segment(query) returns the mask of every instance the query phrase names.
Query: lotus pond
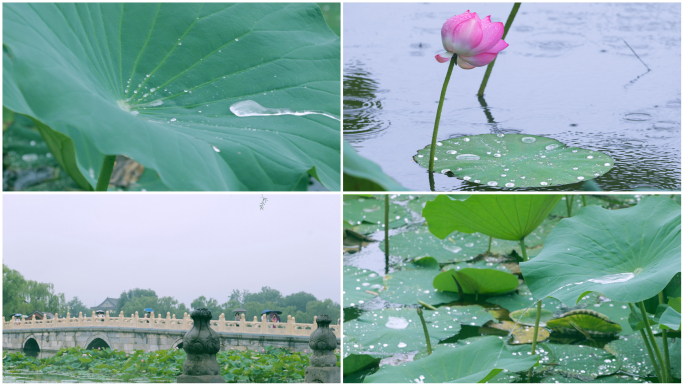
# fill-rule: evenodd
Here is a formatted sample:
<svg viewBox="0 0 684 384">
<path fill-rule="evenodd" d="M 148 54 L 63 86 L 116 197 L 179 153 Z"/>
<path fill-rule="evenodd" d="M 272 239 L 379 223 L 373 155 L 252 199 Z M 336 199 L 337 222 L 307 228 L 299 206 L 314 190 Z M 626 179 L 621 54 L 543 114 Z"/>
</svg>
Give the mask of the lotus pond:
<svg viewBox="0 0 684 384">
<path fill-rule="evenodd" d="M 427 164 L 435 116 L 447 65 L 438 63 L 433 56 L 443 50 L 440 29 L 447 19 L 468 10 L 496 22 L 505 22 L 511 10 L 511 3 L 453 4 L 449 3 L 375 4 L 353 3 L 344 7 L 344 137 L 362 156 L 378 164 L 384 173 L 409 190 L 421 191 L 528 190 L 581 190 L 592 179 L 601 190 L 620 191 L 681 189 L 681 114 L 680 3 L 589 3 L 585 4 L 523 3 L 504 40 L 510 45 L 500 52 L 482 98 L 477 95 L 486 68 L 463 70 L 455 67 L 447 89 L 437 140 L 434 180 L 430 180 Z M 567 171 L 567 180 L 557 176 Z"/>
<path fill-rule="evenodd" d="M 681 197 L 677 195 L 508 195 L 345 195 L 343 207 L 344 233 L 343 303 L 344 307 L 343 369 L 345 382 L 527 382 L 530 375 L 532 382 L 679 382 L 681 378 Z"/>
<path fill-rule="evenodd" d="M 130 353 L 111 349 L 99 350 L 87 350 L 80 348 L 61 349 L 54 357 L 37 359 L 20 352 L 10 353 L 3 351 L 3 382 L 176 382 L 176 376 L 181 374 L 186 355 L 183 351 L 177 349 L 146 352 L 140 350 Z M 218 352 L 217 357 L 223 378 L 228 382 L 278 382 L 283 383 L 304 381 L 305 369 L 308 365 L 309 354 L 305 352 L 294 352 L 280 348 L 267 347 L 260 351 L 243 351 L 233 350 Z"/>
</svg>

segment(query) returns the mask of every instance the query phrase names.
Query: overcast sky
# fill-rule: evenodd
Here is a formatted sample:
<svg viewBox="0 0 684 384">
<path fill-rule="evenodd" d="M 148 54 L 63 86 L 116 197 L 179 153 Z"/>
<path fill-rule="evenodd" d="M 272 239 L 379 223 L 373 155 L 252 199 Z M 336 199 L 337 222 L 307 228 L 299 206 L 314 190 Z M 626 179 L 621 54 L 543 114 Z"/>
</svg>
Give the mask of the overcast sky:
<svg viewBox="0 0 684 384">
<path fill-rule="evenodd" d="M 27 279 L 53 283 L 56 292 L 65 294 L 68 301 L 77 295 L 87 307 L 98 305 L 107 297 L 118 298 L 123 291 L 137 287 L 155 290 L 158 296 L 171 296 L 188 305 L 200 295 L 217 299 L 220 304 L 225 302 L 233 289 L 257 291 L 266 285 L 279 290 L 284 295 L 302 291 L 313 293 L 320 301 L 329 298 L 339 303 L 341 299 L 341 199 L 339 195 L 287 194 L 263 194 L 267 199 L 264 210 L 260 210 L 261 194 L 79 194 L 3 194 L 3 261 L 9 268 L 17 270 Z"/>
</svg>

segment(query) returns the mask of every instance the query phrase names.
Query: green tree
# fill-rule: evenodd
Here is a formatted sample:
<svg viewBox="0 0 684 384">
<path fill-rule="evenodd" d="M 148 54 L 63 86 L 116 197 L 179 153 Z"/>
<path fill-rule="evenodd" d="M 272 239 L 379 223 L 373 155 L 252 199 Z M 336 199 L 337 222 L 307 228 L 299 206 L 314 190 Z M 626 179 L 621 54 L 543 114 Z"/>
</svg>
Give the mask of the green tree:
<svg viewBox="0 0 684 384">
<path fill-rule="evenodd" d="M 277 304 L 282 298 L 282 294 L 278 290 L 271 288 L 267 286 L 263 286 L 260 292 L 254 293 L 249 293 L 245 291 L 243 294 L 243 303 L 252 302 L 259 302 L 264 303 L 269 302 Z"/>
<path fill-rule="evenodd" d="M 156 292 L 151 289 L 145 289 L 135 288 L 128 291 L 123 291 L 118 300 L 116 312 L 118 313 L 122 310 L 124 310 L 124 308 L 127 303 L 135 298 L 142 297 L 147 297 L 152 296 L 156 298 Z"/>
<path fill-rule="evenodd" d="M 10 269 L 10 268 L 3 264 L 3 313 L 8 318 L 15 313 L 25 313 L 29 311 L 29 306 L 25 299 L 25 295 L 28 285 L 25 279 L 18 271 Z"/>
<path fill-rule="evenodd" d="M 211 298 L 207 299 L 205 296 L 201 296 L 191 302 L 191 308 L 193 309 L 206 308 L 210 310 L 212 314 L 212 319 L 217 320 L 222 312 L 224 313 L 223 307 L 219 305 L 216 299 Z"/>
<path fill-rule="evenodd" d="M 66 307 L 68 308 L 68 311 L 72 317 L 78 316 L 78 313 L 81 312 L 85 315 L 90 314 L 92 311 L 81 302 L 78 298 L 79 297 L 74 297 L 72 300 L 66 303 Z"/>
<path fill-rule="evenodd" d="M 3 313 L 8 317 L 15 313 L 21 313 L 25 315 L 29 315 L 35 311 L 59 313 L 63 311 L 65 307 L 65 299 L 64 294 L 59 294 L 55 293 L 53 284 L 49 283 L 43 283 L 31 280 L 27 280 L 17 271 L 11 269 L 3 264 Z"/>
<path fill-rule="evenodd" d="M 295 306 L 297 310 L 302 311 L 306 311 L 306 307 L 309 302 L 313 301 L 317 301 L 316 297 L 312 294 L 301 291 L 301 292 L 291 294 L 286 296 L 281 300 L 279 304 L 284 307 L 291 306 Z"/>
</svg>

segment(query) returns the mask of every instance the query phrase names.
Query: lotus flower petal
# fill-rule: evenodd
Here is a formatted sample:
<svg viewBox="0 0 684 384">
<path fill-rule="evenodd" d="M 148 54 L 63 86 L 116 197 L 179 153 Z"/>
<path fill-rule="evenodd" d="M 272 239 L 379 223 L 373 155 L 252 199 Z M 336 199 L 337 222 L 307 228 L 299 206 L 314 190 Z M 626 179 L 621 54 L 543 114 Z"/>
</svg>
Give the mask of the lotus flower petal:
<svg viewBox="0 0 684 384">
<path fill-rule="evenodd" d="M 453 53 L 452 52 L 444 51 L 445 52 L 441 52 L 436 55 L 435 56 L 436 60 L 441 63 L 444 63 L 449 61 L 453 55 Z"/>
<path fill-rule="evenodd" d="M 475 48 L 474 53 L 476 54 L 485 52 L 489 52 L 489 49 L 493 47 L 498 43 L 502 41 L 502 37 L 504 32 L 504 24 L 500 22 L 492 23 L 490 20 L 490 16 L 488 16 L 481 21 L 481 25 L 483 33 L 482 39 L 479 45 Z"/>
</svg>

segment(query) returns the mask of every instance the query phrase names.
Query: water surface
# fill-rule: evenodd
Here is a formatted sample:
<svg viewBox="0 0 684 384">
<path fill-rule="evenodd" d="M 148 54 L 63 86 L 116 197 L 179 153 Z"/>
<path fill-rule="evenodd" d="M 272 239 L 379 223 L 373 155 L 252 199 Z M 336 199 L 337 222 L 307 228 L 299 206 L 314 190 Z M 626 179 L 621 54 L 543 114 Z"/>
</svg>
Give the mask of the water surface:
<svg viewBox="0 0 684 384">
<path fill-rule="evenodd" d="M 485 71 L 484 67 L 467 71 L 455 68 L 449 86 L 442 114 L 438 140 L 470 135 L 493 133 L 518 133 L 551 137 L 565 144 L 604 152 L 615 159 L 615 168 L 595 180 L 603 190 L 679 190 L 681 186 L 681 36 L 680 3 L 626 4 L 613 3 L 551 4 L 523 3 L 506 40 L 511 45 L 500 54 L 483 98 L 476 95 Z M 489 3 L 375 4 L 349 3 L 344 8 L 344 137 L 365 157 L 379 164 L 385 172 L 410 190 L 430 190 L 427 170 L 412 161 L 416 152 L 430 143 L 439 96 L 448 65 L 438 63 L 433 56 L 442 49 L 440 27 L 449 17 L 469 10 L 483 17 L 492 14 L 492 21 L 505 21 L 513 5 Z M 434 174 L 435 190 L 503 190 L 468 182 L 441 174 Z M 579 190 L 583 183 L 578 183 L 543 190 Z"/>
</svg>

